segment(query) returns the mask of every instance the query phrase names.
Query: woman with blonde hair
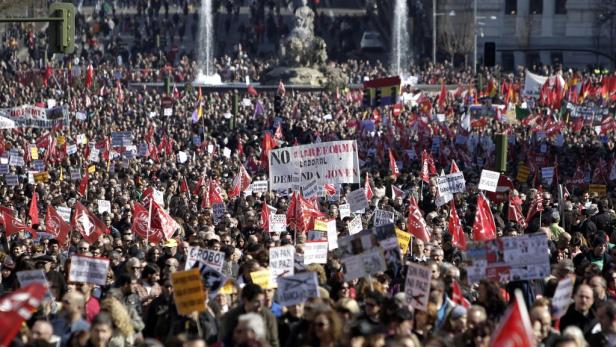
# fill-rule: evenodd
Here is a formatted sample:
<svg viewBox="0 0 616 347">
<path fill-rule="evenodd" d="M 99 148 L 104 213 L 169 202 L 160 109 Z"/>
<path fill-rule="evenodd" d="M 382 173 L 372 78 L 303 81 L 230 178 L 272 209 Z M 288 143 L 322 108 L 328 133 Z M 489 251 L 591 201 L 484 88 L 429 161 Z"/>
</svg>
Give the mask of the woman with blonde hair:
<svg viewBox="0 0 616 347">
<path fill-rule="evenodd" d="M 134 329 L 129 312 L 126 309 L 122 303 L 115 297 L 110 296 L 101 301 L 101 312 L 106 312 L 111 316 L 113 324 L 113 334 L 108 345 L 110 347 L 117 347 L 132 346 L 134 342 Z"/>
</svg>

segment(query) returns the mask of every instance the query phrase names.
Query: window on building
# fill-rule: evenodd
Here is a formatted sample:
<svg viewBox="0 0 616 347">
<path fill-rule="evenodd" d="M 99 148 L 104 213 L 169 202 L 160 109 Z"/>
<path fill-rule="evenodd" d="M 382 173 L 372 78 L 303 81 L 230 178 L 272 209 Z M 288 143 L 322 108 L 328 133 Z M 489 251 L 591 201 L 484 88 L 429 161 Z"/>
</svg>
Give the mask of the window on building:
<svg viewBox="0 0 616 347">
<path fill-rule="evenodd" d="M 550 58 L 551 56 L 551 62 L 553 66 L 560 65 L 564 64 L 563 63 L 563 53 L 561 52 L 551 52 Z"/>
<path fill-rule="evenodd" d="M 541 61 L 540 56 L 538 52 L 528 52 L 526 56 L 526 66 L 531 68 L 534 66 L 536 66 L 541 65 Z"/>
<path fill-rule="evenodd" d="M 567 12 L 567 8 L 566 6 L 567 0 L 555 0 L 555 14 L 566 14 Z"/>
<path fill-rule="evenodd" d="M 502 67 L 504 71 L 514 71 L 515 64 L 514 55 L 512 52 L 502 52 L 501 55 Z"/>
<path fill-rule="evenodd" d="M 517 11 L 517 0 L 506 0 L 505 3 L 505 14 L 508 15 L 516 15 Z"/>
<path fill-rule="evenodd" d="M 539 15 L 542 14 L 543 10 L 543 0 L 530 0 L 529 3 L 529 14 L 535 15 Z"/>
</svg>

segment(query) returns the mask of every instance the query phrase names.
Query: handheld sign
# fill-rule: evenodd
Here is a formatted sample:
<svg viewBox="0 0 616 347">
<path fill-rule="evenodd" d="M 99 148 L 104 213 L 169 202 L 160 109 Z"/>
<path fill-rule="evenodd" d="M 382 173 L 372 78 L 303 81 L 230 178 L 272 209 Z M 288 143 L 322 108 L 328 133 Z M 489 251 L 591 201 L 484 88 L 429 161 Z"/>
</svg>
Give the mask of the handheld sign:
<svg viewBox="0 0 616 347">
<path fill-rule="evenodd" d="M 500 173 L 493 171 L 483 169 L 482 171 L 479 184 L 478 189 L 492 192 L 496 192 L 500 175 Z"/>
<path fill-rule="evenodd" d="M 222 272 L 225 256 L 224 252 L 222 252 L 206 249 L 202 249 L 197 246 L 189 246 L 188 253 L 185 266 L 185 270 L 191 269 L 197 261 L 201 261 L 215 270 L 219 272 Z"/>
<path fill-rule="evenodd" d="M 102 286 L 106 285 L 107 279 L 107 273 L 109 266 L 109 259 L 103 258 L 97 258 L 86 256 L 81 256 L 73 255 L 71 258 L 71 264 L 69 274 L 69 282 L 77 282 L 94 284 Z"/>
<path fill-rule="evenodd" d="M 430 290 L 430 283 L 432 275 L 432 271 L 429 267 L 420 265 L 414 263 L 410 263 L 407 273 L 405 287 L 405 291 L 407 302 L 416 309 L 426 311 L 427 309 Z"/>
<path fill-rule="evenodd" d="M 291 276 L 285 277 L 278 280 L 279 283 L 277 293 L 278 302 L 283 306 L 289 306 L 299 304 L 304 302 L 310 298 L 319 297 L 318 282 L 316 272 L 304 272 Z"/>
<path fill-rule="evenodd" d="M 202 281 L 199 269 L 195 268 L 187 271 L 177 272 L 171 274 L 172 285 L 173 285 L 176 307 L 179 314 L 187 315 L 193 312 L 200 312 L 205 311 L 205 295 Z"/>
</svg>

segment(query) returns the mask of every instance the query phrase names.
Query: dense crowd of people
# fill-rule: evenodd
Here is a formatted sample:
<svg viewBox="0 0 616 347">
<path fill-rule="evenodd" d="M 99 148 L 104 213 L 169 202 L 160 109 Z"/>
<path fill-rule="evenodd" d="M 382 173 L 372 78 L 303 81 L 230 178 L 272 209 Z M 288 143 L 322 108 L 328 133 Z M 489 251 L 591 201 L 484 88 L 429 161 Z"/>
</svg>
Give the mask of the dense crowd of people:
<svg viewBox="0 0 616 347">
<path fill-rule="evenodd" d="M 148 14 L 142 27 L 131 17 L 116 19 L 112 5 L 100 7 L 101 14 L 77 19 L 86 45 L 79 53 L 44 65 L 40 52 L 46 41 L 27 26 L 14 26 L 5 32 L 0 67 L 0 159 L 1 183 L 0 321 L 8 328 L 0 334 L 0 342 L 15 346 L 430 346 L 487 346 L 506 335 L 527 334 L 528 345 L 561 347 L 614 346 L 616 339 L 616 301 L 615 122 L 616 77 L 602 71 L 543 66 L 508 72 L 484 68 L 475 76 L 467 69 L 457 69 L 447 64 L 407 67 L 416 84 L 443 85 L 440 92 L 421 91 L 412 85 L 402 85 L 400 105 L 366 107 L 362 89 L 345 86 L 335 90 L 297 91 L 280 85 L 277 91 L 226 90 L 173 85 L 193 81 L 198 66 L 192 53 L 172 55 L 172 50 L 122 49 L 113 30 L 140 31 L 152 39 L 151 27 L 160 27 L 157 2 L 127 2 L 117 6 L 137 6 Z M 342 140 L 356 140 L 361 182 L 327 186 L 316 197 L 302 198 L 301 192 L 244 190 L 250 182 L 269 180 L 268 154 L 272 149 Z M 410 245 L 399 244 L 401 266 L 350 279 L 350 271 L 340 253 L 330 248 L 324 263 L 303 264 L 315 220 L 335 220 L 334 235 L 339 241 L 357 232 L 354 220 L 359 215 L 362 229 L 374 230 L 377 210 L 392 213 L 396 231 L 411 238 Z M 528 279 L 498 278 L 474 272 L 475 245 L 539 234 L 547 240 L 546 274 Z M 186 314 L 178 311 L 173 274 L 185 271 L 193 247 L 224 254 L 222 289 L 204 280 L 204 309 Z M 314 272 L 318 282 L 318 294 L 293 305 L 281 306 L 280 288 L 270 281 L 260 285 L 252 274 L 270 268 L 270 248 L 292 246 L 295 253 L 294 274 Z M 254 57 L 237 45 L 234 54 L 216 59 L 215 67 L 225 81 L 256 81 L 276 60 Z M 26 286 L 20 274 L 41 269 L 45 276 L 45 298 L 19 319 L 6 318 Z M 385 65 L 358 60 L 335 62 L 355 84 L 388 75 Z M 408 268 L 417 264 L 431 269 L 426 305 L 419 305 L 406 292 Z M 497 169 L 497 134 L 506 134 L 508 147 L 496 194 L 479 189 L 483 169 Z M 109 260 L 103 283 L 75 280 L 75 263 L 81 256 Z M 456 169 L 463 173 L 466 187 L 443 204 L 436 177 Z M 350 193 L 363 187 L 370 203 L 363 213 L 341 216 Z M 534 96 L 525 92 L 526 71 L 551 77 Z M 287 231 L 270 232 L 270 209 L 287 216 Z M 25 106 L 48 114 L 46 122 L 23 122 Z M 131 88 L 128 83 L 162 81 L 171 75 L 169 88 Z M 476 223 L 490 214 L 494 237 L 478 237 L 491 225 Z M 520 329 L 507 324 L 516 308 L 527 313 L 519 315 Z M 572 279 L 572 289 L 562 297 L 561 284 Z M 69 211 L 65 223 L 51 218 L 61 211 Z M 147 234 L 139 225 L 145 208 Z M 27 57 L 18 56 L 23 43 L 28 47 Z M 444 84 L 456 84 L 455 90 L 446 91 Z M 524 309 L 515 305 L 521 293 Z M 177 25 L 184 17 L 169 20 Z"/>
</svg>

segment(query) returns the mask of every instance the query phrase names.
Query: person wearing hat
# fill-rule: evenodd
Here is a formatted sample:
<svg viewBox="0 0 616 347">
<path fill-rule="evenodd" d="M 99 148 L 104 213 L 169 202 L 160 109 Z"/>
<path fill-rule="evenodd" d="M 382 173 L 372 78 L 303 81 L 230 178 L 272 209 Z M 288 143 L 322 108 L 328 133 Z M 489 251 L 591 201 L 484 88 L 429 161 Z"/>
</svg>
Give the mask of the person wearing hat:
<svg viewBox="0 0 616 347">
<path fill-rule="evenodd" d="M 164 270 L 165 263 L 167 259 L 173 258 L 177 259 L 178 242 L 174 239 L 168 239 L 163 245 L 163 254 L 159 257 L 158 262 L 159 267 L 163 268 Z"/>
<path fill-rule="evenodd" d="M 561 236 L 566 231 L 559 225 L 560 219 L 560 214 L 558 210 L 556 209 L 552 209 L 550 215 L 550 226 L 549 226 L 552 237 L 552 240 L 559 240 Z"/>
<path fill-rule="evenodd" d="M 57 292 L 56 300 L 59 300 L 66 291 L 67 289 L 67 285 L 64 276 L 59 272 L 52 269 L 56 261 L 55 257 L 50 255 L 42 255 L 34 258 L 36 268 L 43 270 L 47 279 L 49 283 L 50 287 L 54 288 Z"/>
</svg>

